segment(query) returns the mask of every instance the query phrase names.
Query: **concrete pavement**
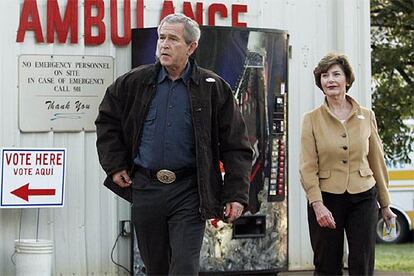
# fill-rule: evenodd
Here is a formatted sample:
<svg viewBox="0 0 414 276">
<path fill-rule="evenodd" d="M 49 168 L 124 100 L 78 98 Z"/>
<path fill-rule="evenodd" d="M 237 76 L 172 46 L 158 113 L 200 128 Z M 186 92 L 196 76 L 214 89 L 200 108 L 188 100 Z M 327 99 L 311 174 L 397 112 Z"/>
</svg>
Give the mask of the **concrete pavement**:
<svg viewBox="0 0 414 276">
<path fill-rule="evenodd" d="M 380 271 L 375 271 L 374 274 L 374 276 L 413 276 L 414 274 L 402 272 L 381 271 Z M 281 272 L 276 275 L 280 276 L 309 276 L 313 275 L 313 271 L 290 271 L 288 272 Z M 345 276 L 349 275 L 346 269 L 344 272 L 343 276 Z"/>
</svg>

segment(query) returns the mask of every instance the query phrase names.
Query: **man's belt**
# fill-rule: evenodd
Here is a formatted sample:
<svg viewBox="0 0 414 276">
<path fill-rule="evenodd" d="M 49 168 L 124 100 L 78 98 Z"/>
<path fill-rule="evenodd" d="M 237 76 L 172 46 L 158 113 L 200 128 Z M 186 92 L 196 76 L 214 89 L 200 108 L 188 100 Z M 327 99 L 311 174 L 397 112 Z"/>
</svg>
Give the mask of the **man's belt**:
<svg viewBox="0 0 414 276">
<path fill-rule="evenodd" d="M 186 178 L 196 174 L 196 168 L 187 168 L 176 170 L 169 170 L 165 169 L 155 170 L 148 169 L 141 167 L 137 166 L 135 170 L 149 178 L 154 179 L 155 179 L 162 183 L 166 184 L 170 184 L 176 181 L 179 181 Z"/>
</svg>

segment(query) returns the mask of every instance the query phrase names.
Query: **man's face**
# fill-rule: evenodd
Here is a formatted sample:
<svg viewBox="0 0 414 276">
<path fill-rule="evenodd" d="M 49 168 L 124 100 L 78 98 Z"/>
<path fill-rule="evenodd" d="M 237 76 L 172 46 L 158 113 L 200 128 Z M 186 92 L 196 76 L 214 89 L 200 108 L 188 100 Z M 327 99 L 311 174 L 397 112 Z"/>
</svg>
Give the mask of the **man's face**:
<svg viewBox="0 0 414 276">
<path fill-rule="evenodd" d="M 184 38 L 184 24 L 181 23 L 175 24 L 164 23 L 159 31 L 157 45 L 157 55 L 159 59 L 161 64 L 168 69 L 177 70 L 177 69 L 182 70 L 185 66 L 188 60 L 188 58 L 194 51 L 197 46 L 197 42 L 192 42 L 189 44 L 187 44 Z"/>
</svg>

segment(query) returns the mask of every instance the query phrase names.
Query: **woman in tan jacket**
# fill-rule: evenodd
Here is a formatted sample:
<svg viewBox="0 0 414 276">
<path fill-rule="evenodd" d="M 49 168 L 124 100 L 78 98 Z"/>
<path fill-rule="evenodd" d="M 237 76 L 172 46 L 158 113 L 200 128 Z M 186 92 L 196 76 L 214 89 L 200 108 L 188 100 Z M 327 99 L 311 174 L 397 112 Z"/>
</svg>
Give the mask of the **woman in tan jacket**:
<svg viewBox="0 0 414 276">
<path fill-rule="evenodd" d="M 387 222 L 396 215 L 389 209 L 388 178 L 381 141 L 378 135 L 374 112 L 361 106 L 351 97 L 347 93 L 354 80 L 354 74 L 346 56 L 340 54 L 332 53 L 325 56 L 314 70 L 315 82 L 325 95 L 325 101 L 321 106 L 304 115 L 301 133 L 301 143 L 300 166 L 301 182 L 309 202 L 308 219 L 311 242 L 314 254 L 315 275 L 342 275 L 342 267 L 344 236 L 345 230 L 349 247 L 349 275 L 373 275 L 375 252 L 375 231 L 378 215 L 378 202 L 381 209 L 383 218 Z"/>
</svg>

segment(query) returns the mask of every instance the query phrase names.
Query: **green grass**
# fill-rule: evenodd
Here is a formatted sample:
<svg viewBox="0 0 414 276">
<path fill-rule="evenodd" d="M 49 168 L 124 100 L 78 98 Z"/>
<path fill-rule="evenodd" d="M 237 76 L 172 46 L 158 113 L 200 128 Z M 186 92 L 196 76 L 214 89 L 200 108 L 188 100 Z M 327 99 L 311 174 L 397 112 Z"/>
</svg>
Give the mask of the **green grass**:
<svg viewBox="0 0 414 276">
<path fill-rule="evenodd" d="M 377 244 L 376 249 L 376 258 L 375 269 L 381 271 L 391 271 L 406 272 L 414 274 L 414 243 L 407 243 L 403 244 Z"/>
</svg>

